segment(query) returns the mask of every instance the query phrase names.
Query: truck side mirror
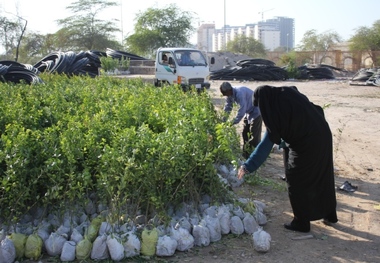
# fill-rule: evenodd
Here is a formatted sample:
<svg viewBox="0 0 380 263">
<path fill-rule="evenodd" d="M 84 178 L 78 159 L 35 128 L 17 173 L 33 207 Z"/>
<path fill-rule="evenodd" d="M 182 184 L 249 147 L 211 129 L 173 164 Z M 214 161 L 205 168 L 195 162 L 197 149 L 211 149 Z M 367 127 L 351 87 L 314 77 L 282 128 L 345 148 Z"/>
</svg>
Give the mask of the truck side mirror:
<svg viewBox="0 0 380 263">
<path fill-rule="evenodd" d="M 211 57 L 210 64 L 215 64 L 215 58 L 213 57 Z"/>
<path fill-rule="evenodd" d="M 174 63 L 173 59 L 174 58 L 170 57 L 169 58 L 168 64 L 171 65 L 175 64 Z"/>
</svg>

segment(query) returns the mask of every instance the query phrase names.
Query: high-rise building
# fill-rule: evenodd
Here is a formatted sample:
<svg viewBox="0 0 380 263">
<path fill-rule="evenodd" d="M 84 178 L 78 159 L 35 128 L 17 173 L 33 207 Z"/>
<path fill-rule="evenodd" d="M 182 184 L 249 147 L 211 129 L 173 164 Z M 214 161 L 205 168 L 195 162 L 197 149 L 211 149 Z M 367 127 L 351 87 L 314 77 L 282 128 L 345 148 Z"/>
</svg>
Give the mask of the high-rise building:
<svg viewBox="0 0 380 263">
<path fill-rule="evenodd" d="M 247 24 L 244 26 L 225 26 L 221 29 L 215 29 L 215 24 L 202 24 L 198 29 L 198 36 L 197 45 L 199 49 L 207 51 L 213 51 L 213 52 L 224 49 L 227 42 L 233 40 L 238 35 L 244 35 L 248 37 L 252 37 L 259 41 L 264 45 L 265 49 L 272 51 L 280 47 L 288 51 L 294 48 L 294 19 L 283 17 L 276 17 L 265 21 L 261 21 L 256 24 Z"/>
<path fill-rule="evenodd" d="M 200 50 L 208 52 L 211 52 L 213 48 L 213 36 L 215 32 L 215 23 L 206 23 L 200 25 L 197 31 L 197 48 Z"/>
<path fill-rule="evenodd" d="M 242 27 L 236 26 L 231 26 L 227 25 L 221 29 L 219 29 L 215 30 L 215 34 L 213 36 L 213 50 L 211 51 L 216 51 L 225 49 L 227 43 L 235 38 L 237 35 L 246 33 L 246 29 Z"/>
<path fill-rule="evenodd" d="M 288 51 L 294 48 L 295 31 L 294 24 L 294 20 L 293 18 L 281 17 L 274 17 L 276 18 L 266 20 L 265 22 L 261 22 L 261 23 L 265 23 L 267 26 L 271 27 L 275 30 L 278 30 L 280 33 L 280 40 L 279 47 L 283 47 L 284 48 Z"/>
</svg>

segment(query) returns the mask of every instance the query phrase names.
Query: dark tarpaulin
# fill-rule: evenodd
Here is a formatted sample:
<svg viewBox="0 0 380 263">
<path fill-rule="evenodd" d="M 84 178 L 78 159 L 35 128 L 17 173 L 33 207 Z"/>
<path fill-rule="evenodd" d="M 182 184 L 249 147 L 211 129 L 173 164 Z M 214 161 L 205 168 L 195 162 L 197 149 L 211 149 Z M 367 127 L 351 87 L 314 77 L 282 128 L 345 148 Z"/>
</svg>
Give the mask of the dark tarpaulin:
<svg viewBox="0 0 380 263">
<path fill-rule="evenodd" d="M 38 70 L 31 65 L 25 64 L 25 65 L 14 61 L 4 60 L 0 62 L 0 82 L 8 82 L 19 83 L 24 82 L 28 84 L 34 84 L 43 83 L 43 82 L 38 76 Z"/>
<path fill-rule="evenodd" d="M 271 80 L 285 80 L 289 78 L 285 69 L 275 66 L 275 63 L 269 60 L 261 59 L 244 59 L 246 60 L 241 60 L 236 63 L 236 66 L 231 67 L 227 67 L 216 71 L 211 72 L 210 79 L 215 80 L 245 80 L 249 81 L 254 80 L 260 81 Z"/>
<path fill-rule="evenodd" d="M 234 80 L 257 81 L 281 81 L 289 79 L 289 76 L 287 70 L 287 66 L 283 67 L 277 67 L 273 61 L 262 59 L 245 59 L 237 62 L 235 66 L 230 66 L 210 73 L 210 79 L 215 80 Z M 323 64 L 319 64 L 317 65 L 304 65 L 297 68 L 297 79 L 306 80 L 335 79 L 335 74 L 340 75 L 347 72 L 346 70 Z"/>
<path fill-rule="evenodd" d="M 44 57 L 35 64 L 33 65 L 29 65 L 7 60 L 0 61 L 0 82 L 9 82 L 20 83 L 24 81 L 28 84 L 44 83 L 39 77 L 38 74 L 44 72 L 48 73 L 65 74 L 69 76 L 79 75 L 86 76 L 95 77 L 99 75 L 99 69 L 101 65 L 100 57 L 111 57 L 115 59 L 129 58 L 131 60 L 147 60 L 147 59 L 127 52 L 114 50 L 107 48 L 106 52 L 93 50 L 76 52 L 70 51 L 65 52 L 61 51 L 53 52 Z"/>
</svg>

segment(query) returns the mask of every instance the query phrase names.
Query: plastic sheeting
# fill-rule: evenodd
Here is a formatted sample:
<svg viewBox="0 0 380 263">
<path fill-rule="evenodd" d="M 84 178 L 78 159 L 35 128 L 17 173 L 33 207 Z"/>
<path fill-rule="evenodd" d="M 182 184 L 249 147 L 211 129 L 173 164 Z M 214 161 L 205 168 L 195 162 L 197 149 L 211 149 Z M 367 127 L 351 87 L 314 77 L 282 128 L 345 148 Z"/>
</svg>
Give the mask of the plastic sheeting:
<svg viewBox="0 0 380 263">
<path fill-rule="evenodd" d="M 223 69 L 211 72 L 210 79 L 217 80 L 233 80 L 256 81 L 280 81 L 289 79 L 288 73 L 285 67 L 277 67 L 274 62 L 263 59 L 248 59 L 246 60 L 237 61 L 236 66 L 223 68 Z M 306 79 L 310 80 L 323 79 L 335 79 L 335 71 L 343 71 L 345 70 L 326 65 L 321 64 L 319 65 L 305 65 L 297 68 L 297 79 Z"/>
<path fill-rule="evenodd" d="M 223 69 L 211 72 L 210 79 L 215 80 L 243 80 L 250 81 L 255 80 L 259 81 L 272 80 L 284 80 L 288 78 L 286 70 L 282 68 L 275 66 L 274 62 L 268 60 L 262 59 L 249 59 L 245 60 L 237 61 L 236 66 L 223 68 Z"/>
<path fill-rule="evenodd" d="M 380 68 L 365 68 L 361 69 L 351 78 L 350 85 L 354 85 L 371 86 L 380 86 Z"/>
<path fill-rule="evenodd" d="M 15 61 L 4 60 L 0 62 L 0 82 L 10 82 L 19 83 L 24 82 L 28 84 L 33 84 L 44 83 L 38 75 L 43 72 L 59 74 L 65 74 L 69 76 L 80 75 L 84 75 L 94 77 L 99 75 L 99 69 L 101 66 L 100 57 L 105 56 L 111 57 L 115 59 L 129 58 L 131 60 L 145 60 L 147 59 L 127 52 L 113 50 L 108 48 L 105 52 L 99 51 L 91 51 L 93 50 L 76 52 L 72 51 L 62 52 L 63 51 L 52 52 L 33 65 L 19 63 Z"/>
</svg>

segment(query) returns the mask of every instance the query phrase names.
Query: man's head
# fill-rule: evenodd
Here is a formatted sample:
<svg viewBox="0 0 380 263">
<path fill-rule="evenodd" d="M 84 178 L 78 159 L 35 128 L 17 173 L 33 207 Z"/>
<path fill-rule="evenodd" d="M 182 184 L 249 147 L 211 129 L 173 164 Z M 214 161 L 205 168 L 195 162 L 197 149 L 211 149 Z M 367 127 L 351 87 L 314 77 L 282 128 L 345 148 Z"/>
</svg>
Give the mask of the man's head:
<svg viewBox="0 0 380 263">
<path fill-rule="evenodd" d="M 230 83 L 228 82 L 223 82 L 220 86 L 220 92 L 221 92 L 223 96 L 232 96 L 233 92 L 232 91 L 232 87 Z"/>
</svg>

